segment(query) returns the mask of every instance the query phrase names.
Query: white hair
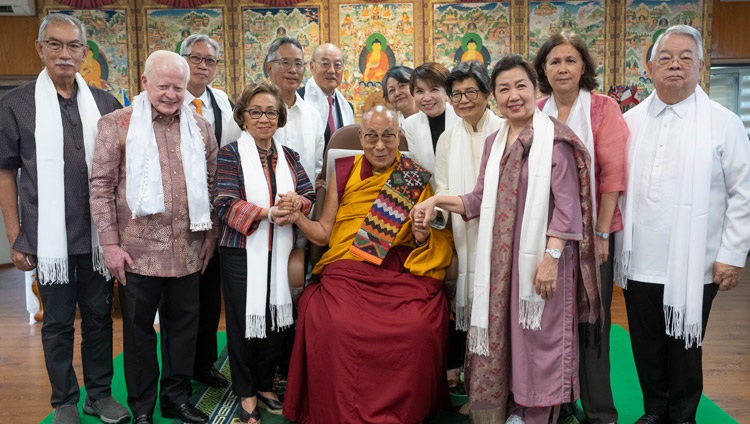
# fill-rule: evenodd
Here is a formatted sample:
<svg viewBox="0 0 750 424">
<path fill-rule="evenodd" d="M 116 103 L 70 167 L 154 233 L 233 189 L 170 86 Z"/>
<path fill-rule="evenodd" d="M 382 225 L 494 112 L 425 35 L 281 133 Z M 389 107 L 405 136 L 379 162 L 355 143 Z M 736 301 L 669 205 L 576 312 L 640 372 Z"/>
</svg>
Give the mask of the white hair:
<svg viewBox="0 0 750 424">
<path fill-rule="evenodd" d="M 151 79 L 156 67 L 162 66 L 179 65 L 183 66 L 186 75 L 185 79 L 186 83 L 189 81 L 190 73 L 190 68 L 185 58 L 174 52 L 163 50 L 157 50 L 149 55 L 145 63 L 143 74 L 147 79 Z"/>
<path fill-rule="evenodd" d="M 73 16 L 61 13 L 51 13 L 43 18 L 38 33 L 38 41 L 43 43 L 46 29 L 50 23 L 62 23 L 74 26 L 78 29 L 81 35 L 81 42 L 85 45 L 87 45 L 87 39 L 85 26 L 80 20 Z"/>
<path fill-rule="evenodd" d="M 652 60 L 661 47 L 661 45 L 667 37 L 674 35 L 680 35 L 692 38 L 696 45 L 698 50 L 698 59 L 702 61 L 704 56 L 703 54 L 702 35 L 698 30 L 688 25 L 676 25 L 670 27 L 663 33 L 659 36 L 654 44 L 651 60 Z"/>
<path fill-rule="evenodd" d="M 191 53 L 193 45 L 200 41 L 205 42 L 211 46 L 215 50 L 215 54 L 216 58 L 220 58 L 220 46 L 218 42 L 207 35 L 203 34 L 193 34 L 188 37 L 182 42 L 180 50 L 180 55 L 187 55 Z"/>
</svg>

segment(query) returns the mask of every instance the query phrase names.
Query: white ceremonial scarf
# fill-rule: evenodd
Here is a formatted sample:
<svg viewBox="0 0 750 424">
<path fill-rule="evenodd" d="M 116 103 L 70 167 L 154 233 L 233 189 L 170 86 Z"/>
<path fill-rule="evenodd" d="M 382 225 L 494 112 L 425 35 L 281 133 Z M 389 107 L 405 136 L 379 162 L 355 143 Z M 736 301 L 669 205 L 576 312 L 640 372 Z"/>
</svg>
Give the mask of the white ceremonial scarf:
<svg viewBox="0 0 750 424">
<path fill-rule="evenodd" d="M 415 160 L 434 175 L 435 169 L 435 148 L 432 143 L 429 121 L 428 115 L 421 111 L 405 119 L 402 129 L 407 140 L 408 150 L 412 153 Z M 461 119 L 456 114 L 452 106 L 446 102 L 445 117 L 445 132 L 460 123 Z M 434 176 L 430 183 L 434 185 Z"/>
<path fill-rule="evenodd" d="M 305 86 L 305 95 L 304 100 L 314 106 L 320 113 L 323 125 L 327 127 L 329 105 L 327 100 L 327 96 L 317 84 L 313 78 L 309 78 Z M 337 88 L 334 92 L 337 105 L 341 113 L 342 121 L 340 124 L 341 127 L 355 123 L 352 109 L 347 101 Z M 334 112 L 336 106 L 334 104 Z"/>
<path fill-rule="evenodd" d="M 221 129 L 221 139 L 217 140 L 220 148 L 225 146 L 225 145 L 238 140 L 242 131 L 234 119 L 232 107 L 227 95 L 224 91 L 207 86 L 206 89 L 211 92 L 221 112 L 221 117 L 214 117 L 214 120 L 220 119 L 222 124 Z"/>
<path fill-rule="evenodd" d="M 68 264 L 67 235 L 65 214 L 64 144 L 61 112 L 55 87 L 45 67 L 38 76 L 35 86 L 35 132 L 38 200 L 38 222 L 37 233 L 44 242 L 37 243 L 37 271 L 40 284 L 68 283 Z M 85 159 L 90 176 L 98 121 L 101 116 L 100 112 L 88 86 L 80 74 L 76 72 L 77 100 L 82 127 Z M 98 231 L 91 220 L 91 246 L 94 269 L 107 278 L 112 278 L 104 265 L 103 251 L 99 243 Z"/>
<path fill-rule="evenodd" d="M 688 123 L 692 128 L 682 132 L 688 136 L 682 141 L 685 151 L 685 159 L 675 187 L 676 193 L 672 209 L 664 212 L 671 215 L 671 228 L 663 302 L 664 316 L 667 334 L 678 339 L 684 339 L 686 348 L 702 344 L 702 308 L 706 246 L 708 234 L 708 212 L 712 164 L 711 139 L 711 100 L 698 85 L 695 91 L 695 121 Z M 620 198 L 620 208 L 622 212 L 624 229 L 616 234 L 615 261 L 615 279 L 620 287 L 627 288 L 627 279 L 631 273 L 630 265 L 633 243 L 634 179 L 629 177 L 626 190 Z M 635 168 L 639 162 L 639 144 L 651 138 L 646 132 L 650 109 L 657 94 L 655 90 L 645 101 L 625 114 L 624 118 L 630 129 L 630 136 L 628 140 L 628 175 L 635 175 Z"/>
<path fill-rule="evenodd" d="M 596 160 L 594 140 L 591 119 L 591 92 L 584 89 L 579 89 L 579 93 L 572 107 L 566 123 L 570 127 L 583 143 L 587 150 L 591 159 L 589 172 L 593 215 L 593 224 L 595 227 L 598 216 L 597 210 L 596 195 L 597 186 L 596 183 L 596 169 L 595 164 Z M 552 93 L 549 98 L 544 107 L 543 111 L 550 116 L 558 118 L 558 110 L 554 96 Z"/>
<path fill-rule="evenodd" d="M 469 300 L 473 298 L 474 267 L 469 267 L 469 244 L 476 242 L 475 235 L 479 229 L 477 220 L 466 221 L 458 214 L 452 213 L 451 221 L 454 241 L 458 262 L 458 277 L 456 283 L 456 328 L 465 331 L 469 329 L 471 313 L 471 304 Z M 471 145 L 472 131 L 471 125 L 463 120 L 445 132 L 451 131 L 451 141 L 449 157 L 451 162 L 460 165 L 452 168 L 448 176 L 449 194 L 456 195 L 471 192 L 476 184 L 479 172 L 478 163 L 475 168 Z M 486 139 L 503 125 L 504 119 L 497 116 L 487 108 L 481 121 L 481 140 L 480 151 Z"/>
<path fill-rule="evenodd" d="M 161 167 L 158 148 L 152 122 L 152 108 L 146 90 L 132 100 L 133 109 L 126 140 L 126 200 L 132 212 L 132 218 L 163 213 L 165 209 Z M 186 104 L 180 104 L 180 129 L 182 162 L 187 191 L 187 196 L 191 231 L 205 231 L 211 229 L 210 204 L 209 200 L 205 146 L 202 135 L 191 110 Z"/>
<path fill-rule="evenodd" d="M 536 272 L 543 259 L 546 248 L 546 232 L 548 224 L 549 201 L 551 182 L 551 168 L 554 139 L 554 124 L 546 114 L 536 109 L 533 117 L 534 139 L 527 159 L 529 180 L 521 231 L 518 262 L 519 272 L 519 323 L 523 329 L 540 330 L 544 301 L 535 291 L 534 284 Z M 484 189 L 480 212 L 474 292 L 469 339 L 469 350 L 481 355 L 489 355 L 488 325 L 491 272 L 491 258 L 493 231 L 496 216 L 495 211 L 500 173 L 500 162 L 507 144 L 509 125 L 506 121 L 501 127 L 494 141 L 485 172 Z"/>
<path fill-rule="evenodd" d="M 274 225 L 270 275 L 270 294 L 267 293 L 268 261 L 268 243 L 271 224 L 268 220 L 259 221 L 259 226 L 251 236 L 246 237 L 247 271 L 246 319 L 245 337 L 249 339 L 254 338 L 266 338 L 266 298 L 268 298 L 271 316 L 272 330 L 278 331 L 293 325 L 292 304 L 288 275 L 288 262 L 290 253 L 293 247 L 293 225 L 282 226 Z M 247 131 L 243 131 L 237 143 L 244 180 L 244 185 L 247 201 L 259 207 L 267 208 L 271 206 L 267 181 L 254 140 Z M 276 178 L 277 193 L 285 193 L 295 190 L 295 184 L 282 147 L 278 140 L 273 141 L 278 157 L 275 174 Z"/>
</svg>

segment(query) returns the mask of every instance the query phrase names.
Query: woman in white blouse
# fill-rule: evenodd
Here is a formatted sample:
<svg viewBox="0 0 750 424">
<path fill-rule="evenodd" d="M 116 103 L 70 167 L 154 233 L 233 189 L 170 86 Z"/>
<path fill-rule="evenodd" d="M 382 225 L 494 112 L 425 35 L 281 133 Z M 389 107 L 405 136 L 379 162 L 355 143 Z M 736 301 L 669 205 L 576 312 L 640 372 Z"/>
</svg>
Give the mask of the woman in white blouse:
<svg viewBox="0 0 750 424">
<path fill-rule="evenodd" d="M 475 186 L 480 166 L 482 151 L 486 138 L 498 130 L 503 121 L 488 108 L 491 89 L 491 82 L 485 66 L 476 61 L 461 62 L 451 71 L 445 82 L 445 88 L 454 111 L 460 119 L 459 123 L 445 130 L 437 142 L 435 172 L 435 194 L 455 195 L 470 192 Z M 455 320 L 450 321 L 448 360 L 448 374 L 449 386 L 458 381 L 459 369 L 463 364 L 466 345 L 466 332 L 469 327 L 471 315 L 472 287 L 474 272 L 474 260 L 478 230 L 478 220 L 465 221 L 457 214 L 451 214 L 451 222 L 459 270 L 456 285 L 456 294 L 451 303 Z"/>
<path fill-rule="evenodd" d="M 449 73 L 448 68 L 438 63 L 431 62 L 420 65 L 413 71 L 410 81 L 410 89 L 418 108 L 420 112 L 405 119 L 402 129 L 408 142 L 408 149 L 414 159 L 431 172 L 435 174 L 435 150 L 438 139 L 443 132 L 460 121 L 449 104 L 444 85 Z"/>
</svg>

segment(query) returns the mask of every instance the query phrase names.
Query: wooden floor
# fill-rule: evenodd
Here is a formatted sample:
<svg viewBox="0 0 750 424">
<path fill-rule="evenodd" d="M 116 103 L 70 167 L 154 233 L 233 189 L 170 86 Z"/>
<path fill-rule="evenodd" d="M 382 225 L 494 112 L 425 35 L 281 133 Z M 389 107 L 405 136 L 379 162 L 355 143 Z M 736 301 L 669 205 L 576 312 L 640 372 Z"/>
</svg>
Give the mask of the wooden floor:
<svg viewBox="0 0 750 424">
<path fill-rule="evenodd" d="M 51 411 L 49 403 L 50 388 L 45 368 L 40 335 L 41 324 L 28 325 L 28 314 L 25 309 L 25 300 L 22 273 L 10 268 L 0 269 L 0 423 L 11 423 L 16 424 L 37 423 Z M 750 271 L 747 266 L 743 273 L 739 287 L 730 292 L 720 292 L 714 303 L 704 345 L 704 392 L 740 423 L 750 423 Z M 614 323 L 627 327 L 622 291 L 616 289 L 612 310 Z M 114 335 L 114 355 L 122 351 L 122 326 L 118 316 L 115 312 Z M 77 327 L 76 355 L 74 360 L 79 382 L 82 382 L 80 359 L 80 328 Z M 224 321 L 222 317 L 220 330 L 224 329 Z"/>
</svg>

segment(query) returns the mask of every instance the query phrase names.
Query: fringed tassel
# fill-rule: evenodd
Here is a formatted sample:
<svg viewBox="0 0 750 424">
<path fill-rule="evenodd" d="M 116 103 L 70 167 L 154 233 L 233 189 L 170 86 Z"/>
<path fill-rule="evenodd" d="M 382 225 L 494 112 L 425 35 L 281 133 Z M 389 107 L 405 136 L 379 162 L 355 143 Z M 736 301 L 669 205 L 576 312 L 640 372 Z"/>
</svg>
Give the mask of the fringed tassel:
<svg viewBox="0 0 750 424">
<path fill-rule="evenodd" d="M 468 333 L 468 340 L 469 350 L 479 355 L 485 356 L 489 356 L 489 346 L 488 329 L 472 326 Z"/>
<path fill-rule="evenodd" d="M 49 258 L 39 257 L 37 260 L 37 272 L 38 280 L 41 285 L 54 284 L 66 284 L 69 282 L 68 277 L 68 265 L 67 258 Z"/>
<path fill-rule="evenodd" d="M 109 271 L 104 264 L 104 258 L 103 247 L 98 246 L 93 249 L 92 254 L 92 258 L 94 269 L 107 280 L 113 279 Z"/>
<path fill-rule="evenodd" d="M 614 259 L 614 274 L 615 284 L 623 289 L 627 289 L 627 279 L 628 271 L 630 263 L 630 251 L 623 251 L 620 256 L 615 255 L 613 259 Z"/>
<path fill-rule="evenodd" d="M 266 338 L 266 324 L 265 315 L 247 315 L 246 318 L 246 324 L 245 339 L 261 338 L 260 339 Z"/>
<path fill-rule="evenodd" d="M 521 299 L 519 303 L 519 324 L 523 329 L 535 331 L 541 330 L 541 320 L 545 302 L 543 301 L 536 301 L 524 299 Z"/>
<path fill-rule="evenodd" d="M 190 226 L 190 230 L 193 232 L 207 231 L 211 229 L 212 228 L 212 224 L 209 220 L 208 222 L 191 222 Z"/>
<path fill-rule="evenodd" d="M 455 315 L 456 329 L 462 331 L 469 331 L 471 312 L 468 307 L 458 307 L 457 305 Z"/>
<path fill-rule="evenodd" d="M 294 323 L 293 316 L 293 307 L 291 303 L 287 304 L 279 305 L 270 305 L 270 309 L 272 328 L 273 331 L 281 331 L 289 327 Z"/>
<path fill-rule="evenodd" d="M 666 330 L 667 335 L 679 339 L 685 339 L 685 348 L 696 347 L 700 347 L 702 343 L 702 323 L 700 322 L 689 324 L 685 324 L 685 307 L 680 307 L 664 305 L 663 308 Z"/>
</svg>

